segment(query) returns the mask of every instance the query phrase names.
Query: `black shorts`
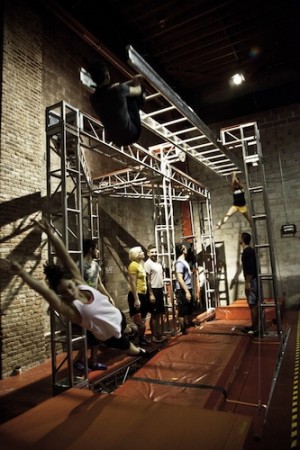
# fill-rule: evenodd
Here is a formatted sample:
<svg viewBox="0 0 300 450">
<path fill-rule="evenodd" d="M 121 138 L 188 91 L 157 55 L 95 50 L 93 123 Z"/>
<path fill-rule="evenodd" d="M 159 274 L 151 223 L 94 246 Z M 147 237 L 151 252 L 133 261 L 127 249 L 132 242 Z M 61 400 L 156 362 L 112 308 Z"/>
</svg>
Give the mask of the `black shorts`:
<svg viewBox="0 0 300 450">
<path fill-rule="evenodd" d="M 152 303 L 149 299 L 149 312 L 154 315 L 164 314 L 165 313 L 164 298 L 163 289 L 161 288 L 152 288 L 152 291 L 154 295 L 155 299 L 155 303 Z"/>
<path fill-rule="evenodd" d="M 96 338 L 91 331 L 87 330 L 86 329 L 87 343 L 88 347 L 95 346 L 99 345 L 101 341 Z"/>
<path fill-rule="evenodd" d="M 182 289 L 177 289 L 176 291 L 176 295 L 178 307 L 178 315 L 179 317 L 183 317 L 187 315 L 192 315 L 193 311 L 193 307 L 194 301 L 192 291 L 190 288 L 189 291 L 191 295 L 191 300 L 189 301 L 186 300 L 186 294 L 184 290 Z"/>
<path fill-rule="evenodd" d="M 91 331 L 87 330 L 86 329 L 87 347 L 89 348 L 92 346 L 96 346 L 100 344 L 101 341 L 96 338 Z M 76 336 L 78 335 L 82 335 L 83 331 L 82 327 L 76 324 L 72 324 L 72 334 Z"/>
<path fill-rule="evenodd" d="M 135 300 L 132 292 L 130 291 L 129 290 L 128 297 L 128 301 L 130 317 L 132 317 L 140 313 L 142 317 L 142 318 L 146 318 L 147 314 L 149 311 L 150 306 L 149 305 L 149 297 L 147 293 L 145 294 L 141 294 L 139 293 L 138 295 L 141 305 L 139 309 L 134 306 L 134 302 Z"/>
<path fill-rule="evenodd" d="M 104 344 L 108 346 L 108 347 L 115 348 L 123 350 L 128 350 L 130 346 L 130 342 L 126 335 L 125 336 L 124 331 L 125 329 L 127 324 L 125 314 L 120 310 L 122 316 L 121 329 L 122 335 L 120 338 L 112 337 L 105 341 L 104 340 Z"/>
<path fill-rule="evenodd" d="M 104 341 L 97 339 L 91 331 L 87 330 L 86 329 L 87 345 L 89 349 L 92 346 L 98 346 L 102 342 L 109 347 L 125 350 L 129 349 L 130 345 L 130 342 L 124 332 L 127 324 L 125 314 L 120 310 L 122 316 L 121 327 L 121 331 L 122 335 L 120 338 L 112 337 Z M 72 323 L 72 328 L 73 334 L 82 334 L 82 328 L 78 325 Z"/>
</svg>

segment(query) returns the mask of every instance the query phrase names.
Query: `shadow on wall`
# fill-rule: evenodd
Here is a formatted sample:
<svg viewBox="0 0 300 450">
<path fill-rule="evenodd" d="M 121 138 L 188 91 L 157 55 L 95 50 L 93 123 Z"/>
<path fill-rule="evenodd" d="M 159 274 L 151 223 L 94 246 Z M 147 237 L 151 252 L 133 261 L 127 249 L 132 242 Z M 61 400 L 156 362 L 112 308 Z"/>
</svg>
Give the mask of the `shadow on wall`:
<svg viewBox="0 0 300 450">
<path fill-rule="evenodd" d="M 41 234 L 37 229 L 32 229 L 8 255 L 7 253 L 7 258 L 17 262 L 23 267 L 27 261 L 31 261 L 29 273 L 33 273 L 39 264 L 41 260 L 42 249 L 46 242 L 41 247 Z M 0 292 L 2 292 L 10 282 L 14 275 L 0 269 Z M 18 285 L 12 284 L 10 289 L 6 297 L 12 301 L 17 295 L 23 284 L 16 284 Z M 1 308 L 1 315 L 8 307 L 10 302 L 6 302 L 5 307 Z M 22 228 L 19 233 L 21 235 L 27 228 Z M 36 255 L 36 250 L 40 247 L 40 251 Z"/>
<path fill-rule="evenodd" d="M 0 241 L 0 245 L 4 248 L 4 242 L 7 246 L 7 251 L 2 251 L 1 256 L 18 261 L 22 266 L 27 261 L 31 261 L 31 272 L 33 272 L 41 260 L 42 247 L 36 255 L 36 251 L 41 245 L 41 233 L 35 229 L 29 221 L 33 214 L 41 212 L 46 204 L 46 198 L 41 198 L 40 192 L 10 200 L 6 202 L 2 202 L 0 206 L 0 228 L 9 225 L 9 234 L 1 234 Z M 13 275 L 1 270 L 0 273 L 0 291 L 3 291 L 9 283 Z M 12 286 L 11 291 L 7 293 L 7 298 L 12 299 L 15 297 L 20 289 L 20 286 Z M 8 307 L 8 302 L 5 306 Z"/>
<path fill-rule="evenodd" d="M 2 202 L 0 206 L 0 228 L 6 225 L 11 224 L 22 219 L 21 223 L 18 223 L 18 226 L 14 229 L 10 236 L 1 237 L 0 243 L 4 242 L 14 236 L 19 234 L 18 230 L 23 229 L 22 224 L 27 220 L 29 216 L 42 210 L 43 210 L 46 205 L 46 197 L 42 198 L 40 192 L 39 192 L 16 198 L 6 202 Z"/>
<path fill-rule="evenodd" d="M 143 245 L 122 226 L 110 215 L 104 210 L 101 207 L 99 211 L 99 215 L 101 218 L 100 223 L 101 229 L 100 236 L 101 234 L 101 239 L 105 241 L 105 245 L 106 249 L 111 255 L 119 269 L 123 274 L 126 279 L 127 277 L 127 268 L 129 264 L 128 249 L 137 246 L 141 246 L 146 253 L 146 250 Z"/>
</svg>

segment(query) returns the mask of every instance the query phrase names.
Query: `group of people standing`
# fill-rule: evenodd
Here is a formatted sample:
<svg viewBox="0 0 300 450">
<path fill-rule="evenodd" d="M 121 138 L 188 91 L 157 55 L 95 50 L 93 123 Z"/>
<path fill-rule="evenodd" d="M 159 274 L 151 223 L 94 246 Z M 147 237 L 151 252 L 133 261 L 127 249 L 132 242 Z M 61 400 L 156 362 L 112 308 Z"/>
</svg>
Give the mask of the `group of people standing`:
<svg viewBox="0 0 300 450">
<path fill-rule="evenodd" d="M 0 267 L 17 275 L 44 298 L 54 310 L 76 325 L 87 330 L 87 342 L 91 350 L 89 370 L 105 370 L 108 366 L 97 361 L 97 353 L 100 342 L 110 347 L 119 349 L 130 355 L 139 355 L 145 353 L 145 347 L 150 343 L 145 337 L 147 315 L 150 314 L 150 328 L 152 335 L 151 340 L 155 343 L 163 342 L 165 305 L 164 298 L 163 267 L 157 259 L 157 249 L 154 244 L 148 245 L 146 262 L 144 250 L 139 246 L 130 249 L 128 272 L 130 288 L 128 294 L 128 303 L 130 317 L 137 331 L 138 343 L 130 339 L 125 314 L 119 309 L 101 281 L 100 267 L 96 260 L 99 256 L 95 240 L 86 240 L 83 244 L 83 274 L 71 257 L 60 237 L 54 233 L 48 221 L 43 220 L 34 223 L 41 231 L 46 233 L 49 241 L 53 246 L 62 265 L 47 264 L 43 267 L 48 284 L 34 278 L 15 261 L 0 259 Z M 191 269 L 186 259 L 188 249 L 184 244 L 176 245 L 176 258 L 174 269 L 176 279 L 175 288 L 179 326 L 182 334 L 187 334 L 187 327 L 191 322 L 194 303 Z M 245 282 L 245 292 L 251 314 L 251 327 L 245 328 L 245 332 L 256 335 L 259 331 L 257 268 L 255 250 L 250 246 L 251 238 L 250 233 L 242 232 L 240 240 L 242 251 L 242 263 Z M 234 173 L 232 179 L 234 199 L 239 198 L 239 202 L 243 203 L 244 194 L 239 180 Z M 232 205 L 219 227 L 232 215 L 239 210 L 251 224 L 245 205 Z M 77 360 L 77 369 L 83 369 L 83 355 L 79 353 Z"/>
</svg>

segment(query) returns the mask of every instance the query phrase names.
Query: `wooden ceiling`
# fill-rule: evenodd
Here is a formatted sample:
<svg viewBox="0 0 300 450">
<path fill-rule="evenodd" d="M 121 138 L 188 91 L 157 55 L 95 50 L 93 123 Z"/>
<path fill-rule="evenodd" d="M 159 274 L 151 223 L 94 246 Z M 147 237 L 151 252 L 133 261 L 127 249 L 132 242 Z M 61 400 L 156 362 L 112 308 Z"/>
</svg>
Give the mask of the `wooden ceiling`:
<svg viewBox="0 0 300 450">
<path fill-rule="evenodd" d="M 300 50 L 300 2 L 296 0 L 251 0 L 247 1 L 229 0 L 106 0 L 102 2 L 93 0 L 71 1 L 64 0 L 59 3 L 108 48 L 122 60 L 126 61 L 126 45 L 131 44 L 158 73 L 197 113 L 204 122 L 209 123 L 232 119 L 285 105 L 300 102 Z M 231 88 L 228 79 L 236 72 L 242 72 L 247 80 L 242 86 Z"/>
</svg>

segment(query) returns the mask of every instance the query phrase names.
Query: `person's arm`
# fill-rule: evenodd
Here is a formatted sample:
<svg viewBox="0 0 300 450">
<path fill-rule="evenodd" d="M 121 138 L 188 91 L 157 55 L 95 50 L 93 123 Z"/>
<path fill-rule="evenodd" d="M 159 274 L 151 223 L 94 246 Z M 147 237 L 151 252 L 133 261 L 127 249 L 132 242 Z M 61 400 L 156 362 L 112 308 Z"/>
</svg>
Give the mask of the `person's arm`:
<svg viewBox="0 0 300 450">
<path fill-rule="evenodd" d="M 33 277 L 26 271 L 17 263 L 12 261 L 1 259 L 1 263 L 0 267 L 4 269 L 13 274 L 17 275 L 26 283 L 39 294 L 48 302 L 51 307 L 64 316 L 69 320 L 80 325 L 81 323 L 81 317 L 79 313 L 72 303 L 66 303 L 52 290 L 43 282 L 38 280 Z"/>
<path fill-rule="evenodd" d="M 247 293 L 250 289 L 251 285 L 252 275 L 248 274 L 247 276 L 246 274 L 245 281 L 245 292 Z"/>
<path fill-rule="evenodd" d="M 99 272 L 97 280 L 97 288 L 99 291 L 99 292 L 108 297 L 109 301 L 115 306 L 115 303 L 111 296 L 106 289 L 103 283 L 102 282 L 101 277 Z"/>
<path fill-rule="evenodd" d="M 61 238 L 56 234 L 54 234 L 50 225 L 45 219 L 38 221 L 33 221 L 42 231 L 46 233 L 50 242 L 51 242 L 55 249 L 57 257 L 60 259 L 65 269 L 70 272 L 72 277 L 77 280 L 81 283 L 86 284 L 77 265 L 68 252 Z"/>
<path fill-rule="evenodd" d="M 132 96 L 140 96 L 142 93 L 142 88 L 140 82 L 140 81 L 142 77 L 140 75 L 136 75 L 130 80 L 122 84 L 129 86 L 129 95 Z"/>
<path fill-rule="evenodd" d="M 156 300 L 152 289 L 150 275 L 151 274 L 147 273 L 147 285 L 149 297 L 149 299 L 151 303 L 155 303 Z"/>
<path fill-rule="evenodd" d="M 232 179 L 231 184 L 233 189 L 234 184 L 236 186 L 237 186 L 242 189 L 243 187 L 237 174 L 237 172 L 233 172 L 232 175 Z"/>
<path fill-rule="evenodd" d="M 237 176 L 236 172 L 232 172 L 231 177 L 231 187 L 233 188 L 236 181 Z"/>
<path fill-rule="evenodd" d="M 136 308 L 140 308 L 140 301 L 138 295 L 136 286 L 137 280 L 137 275 L 134 273 L 129 273 L 129 279 L 131 291 L 133 295 L 134 299 L 134 305 Z"/>
<path fill-rule="evenodd" d="M 142 90 L 141 86 L 130 86 L 129 88 L 129 92 L 130 96 L 140 96 L 142 94 Z"/>
</svg>

